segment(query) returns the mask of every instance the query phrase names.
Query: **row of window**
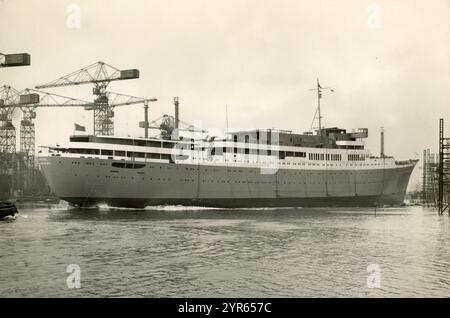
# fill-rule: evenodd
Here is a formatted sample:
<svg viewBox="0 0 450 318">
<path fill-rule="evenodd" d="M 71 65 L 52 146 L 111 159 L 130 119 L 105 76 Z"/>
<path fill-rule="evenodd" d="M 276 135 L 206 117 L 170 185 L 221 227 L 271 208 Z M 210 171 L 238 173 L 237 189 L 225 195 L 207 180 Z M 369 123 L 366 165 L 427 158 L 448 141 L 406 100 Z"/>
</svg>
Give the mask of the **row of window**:
<svg viewBox="0 0 450 318">
<path fill-rule="evenodd" d="M 117 150 L 115 151 L 111 150 L 85 149 L 78 149 L 75 148 L 71 149 L 67 149 L 62 152 L 70 153 L 90 155 L 95 155 L 114 156 L 134 158 L 160 159 L 164 159 L 169 160 L 171 159 L 171 154 L 147 153 L 141 152 L 121 151 Z"/>
<path fill-rule="evenodd" d="M 281 151 L 278 151 L 264 150 L 249 148 L 240 148 L 234 147 L 233 149 L 233 153 L 236 154 L 241 154 L 260 155 L 277 156 L 277 152 L 280 159 L 284 159 L 286 157 L 299 157 L 303 158 L 306 157 L 306 152 Z M 225 147 L 216 147 L 211 149 L 210 153 L 212 156 L 217 155 L 222 155 L 227 152 L 229 148 Z"/>
<path fill-rule="evenodd" d="M 114 150 L 83 149 L 74 148 L 70 149 L 62 149 L 63 152 L 80 154 L 93 155 L 116 156 L 134 158 L 161 159 L 171 160 L 171 154 L 146 153 L 140 152 Z M 278 154 L 278 159 L 284 159 L 287 157 L 291 157 L 306 158 L 306 152 L 281 151 L 273 152 L 270 150 L 263 150 L 260 154 L 266 154 L 269 156 Z M 309 153 L 308 156 L 308 160 L 317 160 L 338 161 L 342 161 L 342 154 Z M 239 148 L 234 148 L 233 152 L 236 154 L 238 153 L 253 154 L 259 155 L 260 153 L 259 149 Z M 357 154 L 348 154 L 348 161 L 365 161 L 365 155 Z M 227 151 L 226 147 L 216 147 L 211 149 L 211 155 L 214 156 L 221 155 Z M 187 159 L 187 156 L 178 156 L 178 159 Z"/>
<path fill-rule="evenodd" d="M 326 157 L 327 159 L 326 160 L 336 161 L 340 161 L 341 159 L 341 155 L 339 154 L 327 154 Z"/>
<path fill-rule="evenodd" d="M 285 153 L 285 157 L 297 157 L 306 158 L 306 152 L 291 152 L 287 151 L 285 152 L 281 151 L 279 156 L 282 160 L 282 154 Z"/>
<path fill-rule="evenodd" d="M 263 150 L 246 148 L 241 148 L 233 147 L 235 148 L 219 147 L 215 147 L 210 150 L 210 154 L 214 156 L 215 155 L 222 155 L 228 152 L 231 153 L 238 154 L 264 155 L 271 155 L 271 150 Z M 206 148 L 202 148 L 203 151 Z"/>
<path fill-rule="evenodd" d="M 341 161 L 342 159 L 342 155 L 340 154 L 326 154 L 310 153 L 309 156 L 309 160 L 318 160 L 337 161 Z"/>
<path fill-rule="evenodd" d="M 109 150 L 87 149 L 83 149 L 74 148 L 70 149 L 62 149 L 63 152 L 70 153 L 92 155 L 117 156 L 124 157 L 137 158 L 160 159 L 170 159 L 171 155 L 169 154 L 148 153 L 140 152 L 114 150 Z M 293 157 L 306 158 L 306 152 L 279 151 L 278 154 L 278 158 L 283 159 L 286 157 Z M 239 148 L 234 148 L 233 152 L 236 154 L 238 153 L 253 154 L 259 155 L 260 153 L 259 149 Z M 220 155 L 227 152 L 227 147 L 217 147 L 211 149 L 211 156 Z M 265 151 L 261 151 L 261 154 L 266 154 L 269 156 L 273 155 L 271 150 L 267 150 Z M 187 159 L 187 156 L 178 156 L 178 159 Z M 273 152 L 275 156 L 277 152 Z"/>
<path fill-rule="evenodd" d="M 331 171 L 326 173 L 322 172 L 300 172 L 295 170 L 287 172 L 289 176 L 306 174 L 306 177 L 318 174 L 321 175 L 326 175 L 330 177 L 335 176 L 349 175 L 353 175 L 355 172 L 344 171 L 336 172 Z M 138 169 L 143 168 L 147 166 L 146 164 L 138 163 L 112 162 L 111 167 L 133 169 Z M 259 169 L 249 170 L 244 171 L 240 169 L 227 169 L 227 173 L 252 173 L 259 174 L 260 170 Z M 175 170 L 184 169 L 187 171 L 197 171 L 200 169 L 197 167 L 187 167 L 181 168 L 176 167 Z M 202 168 L 204 173 L 209 171 L 213 172 L 217 172 L 220 170 L 216 168 Z M 366 171 L 362 174 L 369 175 L 380 173 L 377 171 Z M 168 165 L 165 169 L 170 170 L 175 169 Z M 72 161 L 72 164 L 80 164 L 80 161 Z M 109 164 L 103 163 L 99 163 L 99 165 L 104 166 Z M 116 170 L 112 170 L 109 172 L 120 173 Z M 148 165 L 148 168 L 156 168 L 152 165 Z M 144 174 L 144 172 L 139 172 L 138 170 L 137 174 Z M 94 163 L 85 163 L 88 164 L 94 165 Z M 160 170 L 164 167 L 159 166 Z M 63 162 L 59 161 L 60 165 Z"/>
<path fill-rule="evenodd" d="M 307 186 L 325 184 L 329 185 L 334 184 L 340 184 L 355 185 L 355 183 L 350 182 L 347 180 L 308 181 L 271 181 L 249 180 L 234 180 L 202 179 L 201 182 L 204 183 L 224 183 L 231 184 L 229 183 L 242 184 L 257 184 L 278 185 L 283 184 L 296 185 L 294 184 L 303 185 L 307 185 Z M 129 179 L 133 180 L 137 179 L 155 181 L 171 182 L 173 180 L 170 178 L 158 178 L 154 177 L 147 178 L 143 177 L 139 177 L 113 176 L 103 176 L 107 179 Z M 372 181 L 358 182 L 358 185 L 367 184 L 379 184 L 383 181 L 378 180 Z M 189 182 L 193 183 L 197 182 L 197 179 L 179 179 L 178 182 Z M 78 174 L 74 174 L 75 178 L 79 176 Z M 101 176 L 97 174 L 96 178 L 100 178 Z M 85 177 L 90 177 L 89 175 L 85 175 Z M 119 172 L 117 171 L 110 171 L 113 172 Z"/>
<path fill-rule="evenodd" d="M 127 139 L 113 138 L 115 139 L 98 137 L 80 136 L 72 136 L 70 139 L 71 142 L 97 142 L 111 144 L 115 144 L 136 146 L 140 146 L 160 148 L 173 148 L 175 143 L 174 142 L 154 140 L 131 139 Z M 179 141 L 176 143 L 183 144 L 193 144 L 194 140 L 192 139 L 184 141 Z"/>
<path fill-rule="evenodd" d="M 365 156 L 364 155 L 354 154 L 349 154 L 348 156 L 348 160 L 351 161 L 363 161 L 365 160 Z"/>
</svg>

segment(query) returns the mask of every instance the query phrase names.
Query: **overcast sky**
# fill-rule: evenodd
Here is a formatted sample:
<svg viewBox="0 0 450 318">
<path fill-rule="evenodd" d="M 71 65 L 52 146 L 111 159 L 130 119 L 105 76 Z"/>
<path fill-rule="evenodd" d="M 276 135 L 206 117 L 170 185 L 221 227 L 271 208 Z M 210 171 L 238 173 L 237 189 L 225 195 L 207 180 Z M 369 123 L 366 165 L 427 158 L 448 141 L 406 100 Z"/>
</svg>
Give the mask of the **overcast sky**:
<svg viewBox="0 0 450 318">
<path fill-rule="evenodd" d="M 2 69 L 0 73 L 0 85 L 8 84 L 20 90 L 50 81 L 101 60 L 121 69 L 136 68 L 140 70 L 140 79 L 110 83 L 109 90 L 143 97 L 157 97 L 159 101 L 151 105 L 150 118 L 156 118 L 165 113 L 173 114 L 172 98 L 179 95 L 181 104 L 181 119 L 188 122 L 202 120 L 204 127 L 225 128 L 225 105 L 228 105 L 229 126 L 237 128 L 276 127 L 301 132 L 309 130 L 316 106 L 316 95 L 307 89 L 314 88 L 318 76 L 322 85 L 332 87 L 336 93 L 325 94 L 321 102 L 325 125 L 346 128 L 369 127 L 368 147 L 375 153 L 379 153 L 379 129 L 382 125 L 386 131 L 386 152 L 400 159 L 420 158 L 424 147 L 437 151 L 438 118 L 449 119 L 449 29 L 449 1 L 377 0 L 316 1 L 284 0 L 192 0 L 124 1 L 0 0 L 0 53 L 27 52 L 31 54 L 32 66 Z M 92 129 L 93 114 L 79 109 L 40 109 L 36 123 L 37 146 L 65 141 L 72 132 L 75 121 Z M 137 127 L 143 116 L 143 105 L 116 108 L 115 129 L 118 135 L 143 136 L 143 131 Z M 92 100 L 92 84 L 75 87 L 47 89 L 54 93 Z M 79 28 L 76 23 L 77 7 L 80 11 Z M 416 167 L 414 180 L 418 180 L 420 172 Z M 21 115 L 16 113 L 17 124 Z"/>
</svg>

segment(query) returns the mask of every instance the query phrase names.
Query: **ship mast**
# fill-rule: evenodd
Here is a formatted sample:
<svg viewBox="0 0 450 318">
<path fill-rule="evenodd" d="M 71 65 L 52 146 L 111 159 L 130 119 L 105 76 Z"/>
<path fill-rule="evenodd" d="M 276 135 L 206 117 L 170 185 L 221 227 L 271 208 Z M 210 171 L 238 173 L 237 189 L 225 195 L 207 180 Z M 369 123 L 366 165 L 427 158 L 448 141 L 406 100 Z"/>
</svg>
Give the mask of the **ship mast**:
<svg viewBox="0 0 450 318">
<path fill-rule="evenodd" d="M 317 91 L 318 105 L 314 116 L 313 121 L 310 129 L 314 128 L 312 126 L 316 117 L 318 120 L 318 134 L 320 137 L 321 133 L 322 127 L 322 121 L 321 123 L 322 118 L 321 113 L 321 107 L 320 100 L 322 97 L 322 91 L 327 90 L 331 91 L 329 92 L 334 92 L 334 90 L 332 88 L 328 87 L 321 87 L 320 82 L 319 84 L 319 80 L 317 77 L 317 88 L 309 90 L 313 90 Z"/>
<path fill-rule="evenodd" d="M 317 85 L 318 101 L 318 105 L 317 109 L 318 113 L 319 133 L 320 136 L 321 134 L 321 127 L 322 129 L 321 121 L 322 115 L 321 117 L 320 101 L 322 93 L 321 87 L 319 81 L 318 77 L 317 80 Z"/>
</svg>

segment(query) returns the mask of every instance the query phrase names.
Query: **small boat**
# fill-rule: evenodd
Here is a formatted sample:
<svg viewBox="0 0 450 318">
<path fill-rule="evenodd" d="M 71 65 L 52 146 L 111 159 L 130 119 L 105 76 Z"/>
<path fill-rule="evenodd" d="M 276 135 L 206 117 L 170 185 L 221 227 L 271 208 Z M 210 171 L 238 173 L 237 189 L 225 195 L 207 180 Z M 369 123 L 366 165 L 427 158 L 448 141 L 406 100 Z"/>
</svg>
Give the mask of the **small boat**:
<svg viewBox="0 0 450 318">
<path fill-rule="evenodd" d="M 16 207 L 13 203 L 5 202 L 0 202 L 0 220 L 5 218 L 9 216 L 11 217 L 15 217 L 18 213 L 18 211 Z"/>
</svg>

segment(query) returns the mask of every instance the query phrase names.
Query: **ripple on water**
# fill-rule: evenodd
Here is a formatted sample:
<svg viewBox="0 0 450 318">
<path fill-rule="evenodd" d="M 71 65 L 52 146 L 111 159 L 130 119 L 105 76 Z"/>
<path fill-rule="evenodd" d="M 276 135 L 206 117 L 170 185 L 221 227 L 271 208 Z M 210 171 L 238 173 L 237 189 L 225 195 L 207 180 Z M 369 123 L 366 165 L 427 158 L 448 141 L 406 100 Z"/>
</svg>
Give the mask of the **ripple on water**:
<svg viewBox="0 0 450 318">
<path fill-rule="evenodd" d="M 28 207 L 21 209 L 20 217 L 11 222 L 0 222 L 0 239 L 5 243 L 0 254 L 0 296 L 58 296 L 93 297 L 97 296 L 122 297 L 134 296 L 143 297 L 220 297 L 326 297 L 349 297 L 450 296 L 450 247 L 448 243 L 449 227 L 448 218 L 438 217 L 434 211 L 415 207 L 378 209 L 375 217 L 374 210 L 354 209 L 215 209 L 196 207 L 150 207 L 143 210 L 115 209 L 107 207 L 87 210 L 71 209 L 66 206 Z M 66 266 L 77 263 L 82 269 L 82 289 L 71 290 L 66 287 Z M 381 271 L 381 289 L 367 288 L 367 267 L 371 264 L 378 264 Z"/>
</svg>

